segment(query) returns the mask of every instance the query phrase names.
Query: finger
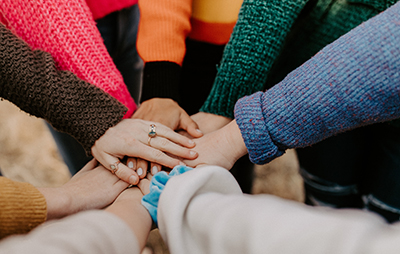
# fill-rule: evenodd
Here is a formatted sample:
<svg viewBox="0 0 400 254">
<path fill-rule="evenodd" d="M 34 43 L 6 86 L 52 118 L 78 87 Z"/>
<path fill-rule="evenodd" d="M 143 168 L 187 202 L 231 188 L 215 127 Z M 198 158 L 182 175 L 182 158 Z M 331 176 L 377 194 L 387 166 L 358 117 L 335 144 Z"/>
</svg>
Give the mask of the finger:
<svg viewBox="0 0 400 254">
<path fill-rule="evenodd" d="M 113 156 L 107 154 L 103 154 L 103 159 L 104 157 L 106 162 L 102 165 L 113 173 L 120 179 L 130 184 L 135 185 L 139 182 L 139 178 L 137 174 L 134 170 L 129 168 L 125 165 L 119 161 L 119 159 Z"/>
<path fill-rule="evenodd" d="M 89 161 L 80 171 L 88 171 L 94 169 L 98 164 L 97 160 L 95 159 L 93 159 Z"/>
<path fill-rule="evenodd" d="M 147 161 L 145 161 L 139 158 L 131 158 L 131 157 L 127 159 L 127 164 L 128 168 L 135 170 L 140 179 L 144 178 L 146 176 L 147 170 Z"/>
<path fill-rule="evenodd" d="M 179 134 L 171 129 L 163 125 L 157 123 L 156 128 L 157 135 L 165 138 L 177 144 L 190 148 L 194 147 L 195 145 L 194 141 L 190 139 L 189 138 Z"/>
<path fill-rule="evenodd" d="M 143 195 L 145 195 L 149 193 L 150 192 L 149 188 L 150 182 L 148 179 L 144 179 L 142 180 L 138 183 L 138 187 L 141 191 Z"/>
<path fill-rule="evenodd" d="M 151 147 L 155 148 L 164 152 L 166 152 L 179 157 L 187 159 L 193 159 L 197 158 L 198 154 L 196 151 L 188 149 L 169 141 L 170 140 L 163 138 L 165 137 L 157 136 L 155 137 L 150 139 L 148 143 Z"/>
<path fill-rule="evenodd" d="M 153 176 L 157 173 L 161 171 L 162 166 L 156 163 L 151 162 L 150 165 L 151 165 L 150 169 L 151 171 L 151 175 L 153 175 Z"/>
<path fill-rule="evenodd" d="M 188 134 L 195 138 L 199 138 L 199 137 L 203 136 L 203 134 L 199 129 L 199 127 L 195 121 L 186 113 L 182 113 L 181 116 L 180 125 L 180 129 L 186 130 Z"/>
<path fill-rule="evenodd" d="M 135 170 L 137 167 L 137 158 L 133 157 L 129 157 L 127 160 L 127 164 L 125 164 L 129 167 L 128 168 Z"/>
<path fill-rule="evenodd" d="M 148 163 L 147 161 L 140 158 L 138 158 L 137 161 L 137 169 L 136 171 L 140 179 L 142 179 L 146 176 L 147 172 Z"/>
<path fill-rule="evenodd" d="M 161 151 L 157 149 L 155 149 L 149 146 L 138 143 L 140 144 L 138 146 L 130 147 L 125 147 L 125 152 L 129 154 L 135 154 L 136 157 L 141 158 L 147 161 L 154 162 L 161 165 L 171 168 L 178 165 L 185 165 L 181 161 L 168 155 Z"/>
<path fill-rule="evenodd" d="M 153 176 L 150 172 L 148 175 L 147 173 L 146 179 L 150 181 L 151 181 Z"/>
</svg>

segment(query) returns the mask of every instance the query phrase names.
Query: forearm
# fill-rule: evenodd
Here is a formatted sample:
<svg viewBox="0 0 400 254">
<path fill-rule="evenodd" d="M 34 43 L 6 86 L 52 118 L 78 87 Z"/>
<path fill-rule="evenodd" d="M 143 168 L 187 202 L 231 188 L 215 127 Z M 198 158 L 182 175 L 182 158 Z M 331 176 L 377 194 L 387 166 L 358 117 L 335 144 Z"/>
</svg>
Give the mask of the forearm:
<svg viewBox="0 0 400 254">
<path fill-rule="evenodd" d="M 163 238 L 167 243 L 172 253 L 194 253 L 208 253 L 213 254 L 258 253 L 376 253 L 382 252 L 382 246 L 388 250 L 392 248 L 397 249 L 398 244 L 396 238 L 400 231 L 390 227 L 377 216 L 365 212 L 348 210 L 341 211 L 313 208 L 297 202 L 286 200 L 270 195 L 243 195 L 236 181 L 229 172 L 222 168 L 210 166 L 193 170 L 172 178 L 166 184 L 159 201 L 158 210 L 159 229 Z M 386 238 L 389 234 L 394 237 Z M 388 241 L 381 241 L 384 237 Z"/>
<path fill-rule="evenodd" d="M 14 35 L 0 23 L 0 52 L 3 56 L 0 60 L 0 97 L 9 100 L 23 110 L 32 115 L 43 118 L 49 122 L 60 131 L 69 133 L 73 136 L 89 151 L 97 139 L 104 134 L 107 129 L 117 124 L 126 112 L 126 108 L 116 100 L 95 86 L 81 80 L 70 72 L 57 70 L 51 55 L 40 50 L 32 51 L 28 45 Z"/>
<path fill-rule="evenodd" d="M 145 63 L 143 77 L 143 84 L 141 100 L 142 102 L 155 97 L 162 98 L 170 98 L 179 103 L 179 84 L 182 64 L 186 51 L 185 41 L 190 29 L 190 18 L 192 10 L 192 0 L 144 1 L 140 0 L 139 5 L 141 16 L 139 27 L 137 45 L 137 49 L 139 54 Z"/>
<path fill-rule="evenodd" d="M 135 187 L 131 189 L 125 190 L 125 192 L 129 192 L 130 198 L 116 200 L 113 204 L 105 210 L 117 216 L 125 222 L 130 228 L 136 237 L 139 245 L 140 249 L 143 249 L 146 243 L 148 235 L 151 229 L 152 224 L 152 220 L 148 212 L 145 207 L 141 203 L 141 199 L 143 195 L 138 188 Z"/>
<path fill-rule="evenodd" d="M 239 126 L 253 162 L 258 163 L 265 163 L 282 154 L 285 149 L 308 146 L 340 132 L 377 122 L 386 121 L 400 117 L 400 110 L 399 85 L 400 48 L 397 42 L 400 37 L 398 21 L 400 17 L 399 13 L 400 5 L 396 4 L 387 11 L 365 23 L 326 47 L 315 56 L 290 74 L 280 83 L 264 93 L 260 92 L 244 98 L 237 103 L 235 113 L 236 119 Z"/>
<path fill-rule="evenodd" d="M 34 230 L 30 234 L 17 236 L 6 239 L 0 243 L 0 253 L 60 253 L 89 254 L 93 253 L 100 254 L 123 254 L 128 253 L 139 254 L 140 250 L 138 246 L 136 238 L 122 220 L 113 215 L 103 211 L 86 211 L 47 224 Z"/>
<path fill-rule="evenodd" d="M 234 105 L 238 99 L 246 95 L 262 90 L 269 70 L 277 57 L 285 39 L 295 20 L 307 1 L 303 0 L 287 1 L 273 0 L 275 1 L 264 1 L 260 0 L 252 1 L 245 0 L 242 6 L 237 23 L 232 33 L 231 38 L 224 51 L 223 57 L 218 69 L 218 73 L 211 92 L 201 110 L 205 112 L 212 113 L 228 117 L 233 118 Z"/>
<path fill-rule="evenodd" d="M 71 200 L 67 193 L 63 193 L 61 189 L 59 188 L 38 188 L 39 192 L 43 195 L 46 201 L 47 207 L 47 214 L 46 219 L 49 220 L 55 219 L 62 218 L 73 213 L 73 212 L 70 211 Z"/>
<path fill-rule="evenodd" d="M 6 21 L 6 25 L 17 35 L 25 41 L 34 49 L 40 49 L 50 53 L 61 70 L 69 70 L 84 80 L 100 88 L 119 100 L 123 104 L 128 108 L 127 117 L 131 116 L 136 108 L 136 106 L 125 85 L 122 77 L 109 55 L 93 19 L 89 9 L 84 0 L 25 1 L 23 0 L 5 0 L 0 7 L 1 14 Z"/>
</svg>

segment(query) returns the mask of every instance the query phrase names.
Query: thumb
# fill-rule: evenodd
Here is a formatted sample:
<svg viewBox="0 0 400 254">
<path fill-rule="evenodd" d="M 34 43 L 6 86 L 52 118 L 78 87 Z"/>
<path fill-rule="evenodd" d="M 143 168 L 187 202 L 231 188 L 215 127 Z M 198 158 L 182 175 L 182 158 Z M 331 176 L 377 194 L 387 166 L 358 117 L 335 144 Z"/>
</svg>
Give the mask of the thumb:
<svg viewBox="0 0 400 254">
<path fill-rule="evenodd" d="M 195 138 L 199 138 L 199 137 L 203 136 L 203 133 L 200 131 L 198 125 L 186 112 L 181 114 L 180 124 L 179 128 L 184 130 L 190 135 Z"/>
</svg>

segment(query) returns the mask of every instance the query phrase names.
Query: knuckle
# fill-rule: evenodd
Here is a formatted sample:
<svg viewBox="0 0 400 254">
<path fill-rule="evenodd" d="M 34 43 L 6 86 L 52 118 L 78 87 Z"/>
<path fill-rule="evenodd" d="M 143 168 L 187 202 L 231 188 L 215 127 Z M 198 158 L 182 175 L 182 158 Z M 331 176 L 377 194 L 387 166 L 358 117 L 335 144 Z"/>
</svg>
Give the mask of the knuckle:
<svg viewBox="0 0 400 254">
<path fill-rule="evenodd" d="M 126 182 L 128 182 L 129 176 L 130 175 L 126 174 L 125 170 L 121 169 L 117 169 L 117 171 L 115 173 L 116 176 L 120 179 Z"/>
<path fill-rule="evenodd" d="M 154 162 L 159 162 L 163 157 L 164 153 L 159 150 L 153 149 L 153 157 L 152 155 Z"/>
<path fill-rule="evenodd" d="M 161 149 L 162 148 L 167 148 L 169 143 L 169 141 L 165 139 L 161 139 L 160 142 Z"/>
</svg>

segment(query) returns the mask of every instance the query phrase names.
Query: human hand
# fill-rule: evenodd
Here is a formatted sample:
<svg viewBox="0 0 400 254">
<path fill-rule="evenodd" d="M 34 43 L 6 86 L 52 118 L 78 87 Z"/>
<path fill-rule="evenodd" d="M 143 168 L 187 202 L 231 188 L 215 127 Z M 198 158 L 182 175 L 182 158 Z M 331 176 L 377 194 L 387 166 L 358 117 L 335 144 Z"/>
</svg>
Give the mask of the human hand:
<svg viewBox="0 0 400 254">
<path fill-rule="evenodd" d="M 190 117 L 198 124 L 199 128 L 204 134 L 212 132 L 217 130 L 223 127 L 233 120 L 232 119 L 222 116 L 214 114 L 202 112 L 199 112 L 195 114 Z"/>
<path fill-rule="evenodd" d="M 48 219 L 59 218 L 84 210 L 95 209 L 101 209 L 112 203 L 121 192 L 128 187 L 128 183 L 121 180 L 116 176 L 112 174 L 102 166 L 97 166 L 97 161 L 93 159 L 88 163 L 64 185 L 58 188 L 39 188 L 39 190 L 46 198 L 48 214 Z"/>
<path fill-rule="evenodd" d="M 143 102 L 133 115 L 132 118 L 136 119 L 140 119 L 144 120 L 157 122 L 162 124 L 174 130 L 184 130 L 189 133 L 192 137 L 197 138 L 201 137 L 203 134 L 199 130 L 198 125 L 190 117 L 178 104 L 178 103 L 168 98 L 153 98 Z"/>
<path fill-rule="evenodd" d="M 186 137 L 200 138 L 203 134 L 199 129 L 196 123 L 174 100 L 167 98 L 153 98 L 143 102 L 131 118 L 158 122 L 176 131 L 183 130 L 190 135 Z M 147 161 L 141 159 L 132 158 L 128 158 L 128 164 L 138 166 L 138 170 L 144 172 L 142 175 L 138 174 L 140 179 L 143 179 L 145 177 L 147 170 Z M 150 162 L 150 173 L 153 175 L 160 171 L 162 167 L 159 163 Z"/>
<path fill-rule="evenodd" d="M 148 135 L 150 125 L 155 123 L 138 119 L 124 119 L 115 126 L 107 130 L 105 134 L 97 140 L 92 148 L 92 155 L 104 166 L 114 173 L 121 179 L 133 185 L 137 184 L 139 180 L 137 173 L 135 172 L 136 168 L 130 168 L 119 162 L 124 156 L 141 158 L 145 160 L 157 163 L 171 168 L 182 163 L 181 161 L 168 155 L 170 154 L 180 158 L 193 159 L 197 157 L 197 153 L 189 148 L 195 147 L 195 143 L 191 140 L 175 132 L 162 124 L 156 124 L 156 136 L 150 139 Z"/>
<path fill-rule="evenodd" d="M 184 160 L 187 166 L 194 167 L 201 166 L 206 164 L 211 165 L 217 165 L 225 168 L 230 170 L 236 161 L 241 157 L 247 153 L 247 150 L 244 142 L 239 128 L 235 120 L 230 123 L 224 127 L 216 131 L 207 134 L 200 138 L 195 140 L 196 144 L 195 150 L 197 151 L 199 155 L 196 159 L 192 160 Z"/>
</svg>

